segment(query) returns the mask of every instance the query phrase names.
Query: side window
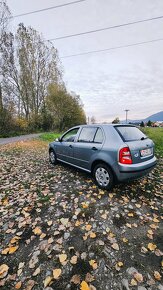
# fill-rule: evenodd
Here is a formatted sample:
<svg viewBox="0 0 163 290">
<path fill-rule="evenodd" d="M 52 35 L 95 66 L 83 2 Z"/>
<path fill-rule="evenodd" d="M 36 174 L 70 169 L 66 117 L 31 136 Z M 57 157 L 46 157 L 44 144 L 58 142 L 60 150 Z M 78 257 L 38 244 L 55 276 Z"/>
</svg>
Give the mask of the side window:
<svg viewBox="0 0 163 290">
<path fill-rule="evenodd" d="M 74 129 L 73 129 L 69 131 L 62 137 L 62 141 L 65 142 L 74 142 L 75 138 L 76 135 L 79 129 L 80 128 L 76 128 Z"/>
<path fill-rule="evenodd" d="M 84 128 L 83 128 L 81 132 L 79 137 L 78 142 L 93 142 L 94 138 L 97 128 L 95 127 L 86 127 Z"/>
<path fill-rule="evenodd" d="M 96 143 L 102 143 L 103 141 L 103 137 L 104 139 L 102 130 L 103 129 L 99 128 L 98 129 L 95 136 L 94 141 Z"/>
</svg>

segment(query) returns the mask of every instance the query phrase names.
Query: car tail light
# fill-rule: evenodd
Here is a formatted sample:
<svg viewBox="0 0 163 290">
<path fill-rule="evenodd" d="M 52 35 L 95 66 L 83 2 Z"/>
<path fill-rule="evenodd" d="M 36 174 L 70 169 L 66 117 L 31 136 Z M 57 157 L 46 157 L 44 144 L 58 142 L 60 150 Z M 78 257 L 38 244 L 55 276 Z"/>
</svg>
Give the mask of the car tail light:
<svg viewBox="0 0 163 290">
<path fill-rule="evenodd" d="M 120 149 L 119 154 L 119 162 L 123 164 L 132 164 L 132 161 L 130 149 L 127 147 L 123 147 L 125 148 Z"/>
</svg>

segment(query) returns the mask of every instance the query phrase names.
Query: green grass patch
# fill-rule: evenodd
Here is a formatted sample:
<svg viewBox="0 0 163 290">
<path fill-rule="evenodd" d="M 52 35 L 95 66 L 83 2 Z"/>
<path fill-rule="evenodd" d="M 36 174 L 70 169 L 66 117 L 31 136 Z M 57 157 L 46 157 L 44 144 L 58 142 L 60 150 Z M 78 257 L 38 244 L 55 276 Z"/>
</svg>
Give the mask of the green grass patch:
<svg viewBox="0 0 163 290">
<path fill-rule="evenodd" d="M 153 127 L 144 127 L 146 128 L 142 128 L 142 131 L 151 139 L 152 139 L 155 144 L 156 153 L 163 155 L 163 128 Z"/>
<path fill-rule="evenodd" d="M 61 133 L 56 133 L 48 132 L 50 133 L 45 133 L 41 134 L 39 138 L 44 141 L 51 142 L 55 140 L 57 138 L 63 134 Z"/>
</svg>

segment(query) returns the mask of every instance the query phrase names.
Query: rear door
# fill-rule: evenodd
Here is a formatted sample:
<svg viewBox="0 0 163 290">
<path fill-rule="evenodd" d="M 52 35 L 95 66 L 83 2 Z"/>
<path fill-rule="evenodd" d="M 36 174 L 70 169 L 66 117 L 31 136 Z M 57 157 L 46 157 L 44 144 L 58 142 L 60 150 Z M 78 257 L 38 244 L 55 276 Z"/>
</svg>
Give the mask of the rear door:
<svg viewBox="0 0 163 290">
<path fill-rule="evenodd" d="M 74 164 L 78 166 L 89 170 L 90 168 L 89 169 L 90 160 L 94 158 L 98 153 L 101 149 L 103 144 L 104 138 L 104 134 L 101 128 L 97 126 L 86 126 L 88 127 L 83 127 L 80 132 L 77 142 L 75 142 L 74 147 Z"/>
<path fill-rule="evenodd" d="M 142 132 L 136 127 L 134 126 L 129 126 L 125 125 L 123 126 L 116 126 L 116 128 L 121 137 L 125 143 L 129 148 L 131 153 L 133 164 L 136 163 L 140 163 L 151 159 L 154 155 L 154 144 L 152 140 L 150 139 Z"/>
</svg>

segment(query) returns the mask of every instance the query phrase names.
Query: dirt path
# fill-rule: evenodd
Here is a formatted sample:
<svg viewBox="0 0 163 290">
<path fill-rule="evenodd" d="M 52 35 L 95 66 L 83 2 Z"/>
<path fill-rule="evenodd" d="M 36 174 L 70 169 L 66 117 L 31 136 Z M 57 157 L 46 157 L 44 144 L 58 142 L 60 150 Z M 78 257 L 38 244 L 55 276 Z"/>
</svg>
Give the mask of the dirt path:
<svg viewBox="0 0 163 290">
<path fill-rule="evenodd" d="M 36 133 L 38 134 L 32 134 L 19 136 L 6 138 L 0 138 L 0 145 L 3 145 L 16 142 L 27 140 L 39 137 L 40 135 L 40 133 Z"/>
</svg>

